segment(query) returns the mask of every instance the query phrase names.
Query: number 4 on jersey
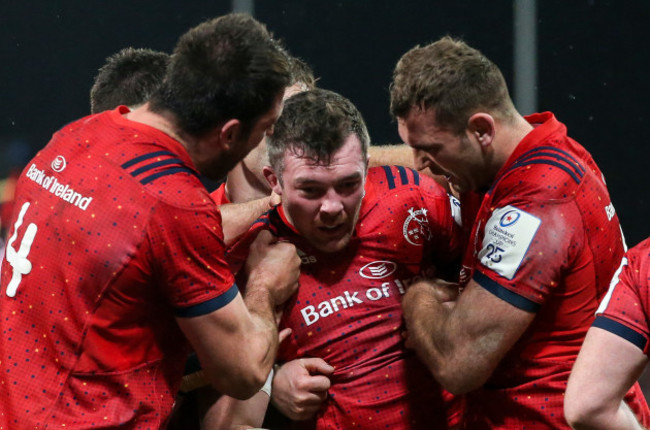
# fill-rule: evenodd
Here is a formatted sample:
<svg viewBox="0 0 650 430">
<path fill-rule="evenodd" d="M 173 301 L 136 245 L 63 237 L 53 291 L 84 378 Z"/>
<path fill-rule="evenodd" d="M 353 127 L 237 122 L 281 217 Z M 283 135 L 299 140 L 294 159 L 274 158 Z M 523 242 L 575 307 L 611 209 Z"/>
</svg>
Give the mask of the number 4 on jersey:
<svg viewBox="0 0 650 430">
<path fill-rule="evenodd" d="M 34 240 L 37 230 L 36 224 L 30 223 L 26 230 L 17 253 L 13 246 L 14 242 L 16 241 L 19 227 L 22 225 L 25 214 L 31 203 L 25 202 L 22 207 L 17 220 L 14 226 L 14 232 L 7 245 L 6 250 L 6 259 L 13 268 L 13 276 L 6 289 L 6 295 L 10 297 L 14 297 L 23 275 L 29 274 L 32 269 L 32 264 L 27 258 Z"/>
</svg>

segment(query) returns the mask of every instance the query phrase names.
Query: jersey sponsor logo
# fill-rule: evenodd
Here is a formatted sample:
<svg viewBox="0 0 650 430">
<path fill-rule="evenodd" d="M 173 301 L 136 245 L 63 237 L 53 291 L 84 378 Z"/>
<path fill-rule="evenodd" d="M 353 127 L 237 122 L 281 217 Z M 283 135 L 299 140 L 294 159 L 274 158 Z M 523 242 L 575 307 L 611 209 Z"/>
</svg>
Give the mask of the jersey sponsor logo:
<svg viewBox="0 0 650 430">
<path fill-rule="evenodd" d="M 408 210 L 409 215 L 405 220 L 403 226 L 403 235 L 407 242 L 416 246 L 422 246 L 424 242 L 430 240 L 432 236 L 429 226 L 427 215 L 428 210 L 423 208 L 416 210 L 413 207 Z"/>
<path fill-rule="evenodd" d="M 70 187 L 69 185 L 60 183 L 56 177 L 46 175 L 45 171 L 37 168 L 36 164 L 32 164 L 26 173 L 26 177 L 39 185 L 46 190 L 65 201 L 85 211 L 93 200 L 93 198 L 84 196 Z"/>
<path fill-rule="evenodd" d="M 56 172 L 60 172 L 64 170 L 66 168 L 67 164 L 65 159 L 63 156 L 59 155 L 52 161 L 51 165 L 52 169 Z"/>
<path fill-rule="evenodd" d="M 508 279 L 513 279 L 541 223 L 540 219 L 513 206 L 509 205 L 495 210 L 486 224 L 482 247 L 478 254 L 480 263 Z"/>
<path fill-rule="evenodd" d="M 385 278 L 391 275 L 395 272 L 397 268 L 397 264 L 391 261 L 374 261 L 363 266 L 359 271 L 360 276 L 367 279 L 380 279 Z"/>
<path fill-rule="evenodd" d="M 316 263 L 317 261 L 316 257 L 312 255 L 308 255 L 303 251 L 299 249 L 297 249 L 297 253 L 299 257 L 301 260 L 301 264 L 304 264 L 303 265 Z"/>
<path fill-rule="evenodd" d="M 381 283 L 381 286 L 367 288 L 365 291 L 345 291 L 340 295 L 323 301 L 315 305 L 308 305 L 299 310 L 306 325 L 309 326 L 317 322 L 319 319 L 328 317 L 334 314 L 367 301 L 373 302 L 392 297 L 397 292 L 400 296 L 404 294 L 407 287 L 415 281 L 422 279 L 422 276 L 418 275 L 408 279 L 399 280 L 395 279 Z M 429 277 L 426 273 L 424 276 Z"/>
</svg>

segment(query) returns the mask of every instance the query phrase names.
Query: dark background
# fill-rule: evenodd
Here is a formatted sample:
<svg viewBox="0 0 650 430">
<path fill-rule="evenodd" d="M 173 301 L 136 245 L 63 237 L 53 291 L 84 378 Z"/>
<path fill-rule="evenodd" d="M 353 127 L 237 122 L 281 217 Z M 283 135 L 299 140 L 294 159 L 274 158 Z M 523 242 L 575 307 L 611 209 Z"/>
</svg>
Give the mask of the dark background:
<svg viewBox="0 0 650 430">
<path fill-rule="evenodd" d="M 543 0 L 538 2 L 538 111 L 551 110 L 569 128 L 569 134 L 589 149 L 605 174 L 630 246 L 650 235 L 650 209 L 646 179 L 648 108 L 646 100 L 650 94 L 647 76 L 650 2 L 640 0 L 616 1 Z M 52 133 L 66 123 L 89 112 L 88 95 L 94 76 L 106 57 L 127 46 L 143 47 L 170 52 L 179 35 L 203 20 L 230 11 L 230 1 L 185 0 L 181 2 L 140 0 L 86 1 L 24 1 L 2 0 L 0 14 L 0 177 L 5 176 L 12 165 L 23 166 L 32 155 L 46 143 Z M 367 120 L 375 144 L 400 142 L 395 127 L 388 113 L 388 87 L 394 63 L 409 47 L 433 41 L 445 34 L 462 37 L 500 65 L 508 81 L 513 83 L 513 2 L 502 0 L 485 1 L 287 0 L 259 0 L 254 14 L 285 42 L 291 52 L 307 61 L 315 70 L 320 86 L 340 92 L 357 104 Z"/>
</svg>

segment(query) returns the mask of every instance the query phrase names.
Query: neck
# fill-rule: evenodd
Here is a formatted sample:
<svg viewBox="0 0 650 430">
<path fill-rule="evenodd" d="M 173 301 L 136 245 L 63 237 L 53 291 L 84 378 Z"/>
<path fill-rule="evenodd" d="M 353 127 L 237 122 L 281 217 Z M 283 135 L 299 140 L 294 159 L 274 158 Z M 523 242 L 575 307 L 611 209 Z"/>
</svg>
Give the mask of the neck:
<svg viewBox="0 0 650 430">
<path fill-rule="evenodd" d="M 187 149 L 190 141 L 187 137 L 183 137 L 181 133 L 175 127 L 171 114 L 159 113 L 154 112 L 149 109 L 149 103 L 145 103 L 145 104 L 133 110 L 125 115 L 127 119 L 144 124 L 161 131 L 180 143 Z"/>
<path fill-rule="evenodd" d="M 268 186 L 264 183 L 246 166 L 244 162 L 240 162 L 228 173 L 226 183 L 226 195 L 231 202 L 236 203 L 240 203 L 265 197 L 267 197 L 270 193 Z"/>
<path fill-rule="evenodd" d="M 510 122 L 501 125 L 496 148 L 498 148 L 498 153 L 496 159 L 499 169 L 504 165 L 520 143 L 525 137 L 529 133 L 534 129 L 532 125 L 525 120 L 521 115 L 517 114 Z"/>
</svg>

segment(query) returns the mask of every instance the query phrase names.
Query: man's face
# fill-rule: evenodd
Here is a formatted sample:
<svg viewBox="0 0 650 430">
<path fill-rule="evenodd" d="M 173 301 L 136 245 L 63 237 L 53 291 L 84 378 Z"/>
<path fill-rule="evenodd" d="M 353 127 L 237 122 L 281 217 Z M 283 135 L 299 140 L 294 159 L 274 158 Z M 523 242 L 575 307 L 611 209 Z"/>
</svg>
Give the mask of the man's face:
<svg viewBox="0 0 650 430">
<path fill-rule="evenodd" d="M 282 173 L 282 181 L 278 181 L 273 188 L 276 193 L 281 194 L 283 208 L 288 219 L 297 230 L 304 237 L 315 247 L 324 252 L 335 252 L 344 248 L 349 242 L 355 227 L 364 193 L 367 165 L 361 151 L 361 144 L 356 135 L 351 135 L 346 138 L 345 144 L 332 156 L 329 165 L 314 164 L 313 160 L 296 156 L 293 152 L 287 151 L 284 155 L 284 169 Z"/>
<path fill-rule="evenodd" d="M 413 108 L 406 118 L 398 118 L 398 132 L 403 141 L 413 149 L 417 170 L 428 168 L 436 175 L 444 175 L 453 187 L 459 191 L 482 189 L 490 183 L 485 177 L 484 155 L 480 144 L 472 134 L 468 132 L 458 135 L 436 125 L 435 114 L 432 109 L 424 110 Z"/>
<path fill-rule="evenodd" d="M 275 98 L 272 108 L 262 115 L 255 123 L 247 136 L 241 135 L 241 133 L 236 141 L 232 142 L 229 149 L 221 152 L 218 156 L 212 159 L 209 169 L 201 172 L 212 179 L 221 179 L 251 152 L 254 148 L 260 144 L 265 136 L 273 133 L 273 127 L 282 112 L 283 104 L 282 93 Z"/>
</svg>

